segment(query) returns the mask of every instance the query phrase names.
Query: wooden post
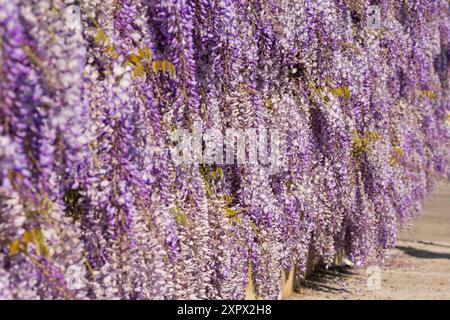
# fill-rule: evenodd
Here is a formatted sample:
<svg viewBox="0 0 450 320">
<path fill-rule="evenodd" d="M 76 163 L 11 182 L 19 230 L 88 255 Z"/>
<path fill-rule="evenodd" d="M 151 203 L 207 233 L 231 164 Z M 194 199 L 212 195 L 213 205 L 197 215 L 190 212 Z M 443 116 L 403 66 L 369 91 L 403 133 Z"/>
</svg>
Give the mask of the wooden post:
<svg viewBox="0 0 450 320">
<path fill-rule="evenodd" d="M 289 271 L 282 271 L 281 282 L 282 280 L 282 289 L 281 298 L 285 298 L 290 296 L 292 295 L 294 291 L 295 281 L 295 268 Z"/>
<path fill-rule="evenodd" d="M 282 271 L 280 279 L 281 281 L 281 292 L 279 298 L 284 298 L 288 297 L 292 295 L 294 291 L 295 281 L 295 272 L 293 268 L 292 270 L 288 271 Z M 248 282 L 247 287 L 245 291 L 245 300 L 257 300 L 261 299 L 256 295 L 255 289 L 253 285 L 253 280 L 251 270 L 248 273 Z"/>
<path fill-rule="evenodd" d="M 280 276 L 281 284 L 281 290 L 279 298 L 283 299 L 288 297 L 292 295 L 297 285 L 299 285 L 295 281 L 295 267 L 291 270 L 281 271 L 281 278 Z M 248 282 L 247 287 L 245 291 L 245 300 L 258 300 L 260 299 L 256 294 L 253 284 L 254 283 L 251 268 L 249 268 L 248 275 Z M 314 270 L 314 250 L 310 247 L 308 252 L 306 268 L 305 272 L 304 277 L 305 278 L 312 274 Z"/>
<path fill-rule="evenodd" d="M 258 300 L 258 298 L 256 295 L 255 289 L 253 285 L 253 277 L 251 269 L 249 267 L 248 274 L 248 280 L 247 287 L 245 291 L 245 300 Z"/>
<path fill-rule="evenodd" d="M 312 248 L 310 246 L 307 257 L 307 261 L 306 268 L 304 276 L 305 279 L 311 275 L 313 273 L 315 265 L 314 264 L 314 252 Z"/>
</svg>

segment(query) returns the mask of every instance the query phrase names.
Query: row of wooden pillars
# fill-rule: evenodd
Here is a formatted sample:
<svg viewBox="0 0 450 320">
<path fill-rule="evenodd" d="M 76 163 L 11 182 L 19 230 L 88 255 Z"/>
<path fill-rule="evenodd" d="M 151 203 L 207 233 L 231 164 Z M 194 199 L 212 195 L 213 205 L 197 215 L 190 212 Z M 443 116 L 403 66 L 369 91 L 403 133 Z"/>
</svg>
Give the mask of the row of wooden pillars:
<svg viewBox="0 0 450 320">
<path fill-rule="evenodd" d="M 299 287 L 300 284 L 296 282 L 296 277 L 295 270 L 293 269 L 291 270 L 287 270 L 281 271 L 281 278 L 280 276 L 281 284 L 281 290 L 279 298 L 282 299 L 286 298 L 292 295 L 295 289 Z M 253 285 L 253 281 L 251 272 L 249 272 L 248 279 L 248 284 L 246 290 L 246 300 L 258 300 L 260 299 L 257 294 Z M 315 265 L 314 262 L 314 255 L 311 249 L 308 255 L 306 269 L 303 278 L 306 279 L 314 270 Z"/>
</svg>

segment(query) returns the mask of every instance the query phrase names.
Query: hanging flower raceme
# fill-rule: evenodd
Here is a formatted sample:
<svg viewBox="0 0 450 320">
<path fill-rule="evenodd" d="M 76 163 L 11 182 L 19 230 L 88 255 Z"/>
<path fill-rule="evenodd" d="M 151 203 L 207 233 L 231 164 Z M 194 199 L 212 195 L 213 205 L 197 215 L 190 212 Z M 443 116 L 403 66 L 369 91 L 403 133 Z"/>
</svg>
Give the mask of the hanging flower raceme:
<svg viewBox="0 0 450 320">
<path fill-rule="evenodd" d="M 296 270 L 300 278 L 311 255 L 314 261 L 331 265 L 336 255 L 346 255 L 358 268 L 373 256 L 383 257 L 395 244 L 398 230 L 420 212 L 423 200 L 439 178 L 450 176 L 450 105 L 449 101 L 450 15 L 447 0 L 376 1 L 322 0 L 318 1 L 148 0 L 0 0 L 0 299 L 243 299 L 250 284 L 261 298 L 277 299 L 280 295 L 282 271 Z M 244 133 L 245 140 L 236 139 L 229 131 Z"/>
</svg>

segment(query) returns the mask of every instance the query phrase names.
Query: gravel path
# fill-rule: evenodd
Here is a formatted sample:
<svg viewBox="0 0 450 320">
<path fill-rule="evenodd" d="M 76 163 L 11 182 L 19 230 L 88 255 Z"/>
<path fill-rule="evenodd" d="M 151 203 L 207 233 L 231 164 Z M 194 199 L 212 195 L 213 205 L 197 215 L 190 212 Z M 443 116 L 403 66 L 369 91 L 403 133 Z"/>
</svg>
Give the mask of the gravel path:
<svg viewBox="0 0 450 320">
<path fill-rule="evenodd" d="M 409 230 L 400 234 L 397 247 L 389 252 L 388 258 L 382 265 L 370 264 L 364 269 L 358 270 L 347 268 L 335 268 L 327 270 L 320 269 L 315 272 L 301 289 L 300 293 L 296 293 L 287 299 L 427 299 L 450 299 L 450 184 L 441 184 L 425 203 L 424 214 L 414 221 L 413 227 Z"/>
</svg>

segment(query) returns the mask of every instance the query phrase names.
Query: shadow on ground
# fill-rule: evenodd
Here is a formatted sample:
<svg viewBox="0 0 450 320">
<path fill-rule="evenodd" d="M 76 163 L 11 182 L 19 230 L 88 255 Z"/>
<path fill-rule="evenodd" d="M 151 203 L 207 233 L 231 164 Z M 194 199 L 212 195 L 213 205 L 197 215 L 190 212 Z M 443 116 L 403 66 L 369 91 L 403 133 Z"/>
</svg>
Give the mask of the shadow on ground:
<svg viewBox="0 0 450 320">
<path fill-rule="evenodd" d="M 426 250 L 409 247 L 399 246 L 395 247 L 402 251 L 406 254 L 413 257 L 417 258 L 428 259 L 450 259 L 450 254 L 446 253 L 439 253 L 433 252 Z"/>
<path fill-rule="evenodd" d="M 327 269 L 321 266 L 317 266 L 315 269 L 313 274 L 308 277 L 308 279 L 302 282 L 301 286 L 315 291 L 329 293 L 350 293 L 343 285 L 345 279 L 352 276 L 356 274 L 351 268 L 345 267 L 332 267 Z"/>
</svg>

